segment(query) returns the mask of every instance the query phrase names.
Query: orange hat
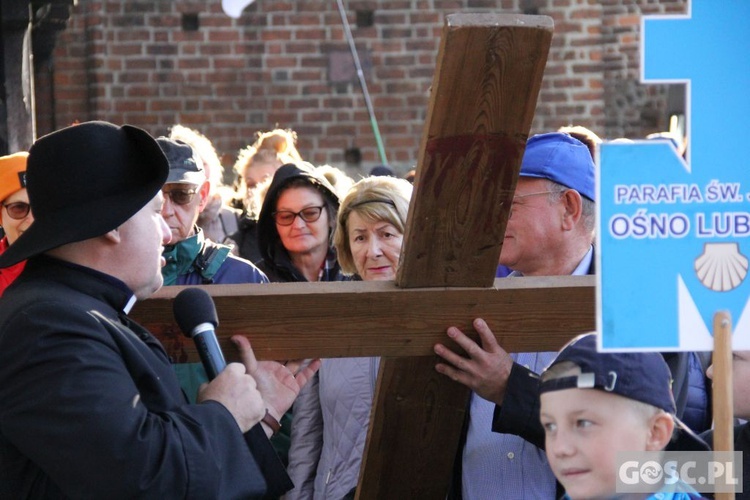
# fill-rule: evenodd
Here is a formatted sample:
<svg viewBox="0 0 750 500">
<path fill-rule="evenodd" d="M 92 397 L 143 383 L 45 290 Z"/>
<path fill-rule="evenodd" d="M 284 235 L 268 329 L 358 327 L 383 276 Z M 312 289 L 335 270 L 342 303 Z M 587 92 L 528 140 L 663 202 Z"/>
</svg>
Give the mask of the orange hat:
<svg viewBox="0 0 750 500">
<path fill-rule="evenodd" d="M 5 200 L 10 195 L 26 187 L 26 169 L 28 152 L 19 152 L 14 154 L 0 157 L 0 202 Z"/>
</svg>

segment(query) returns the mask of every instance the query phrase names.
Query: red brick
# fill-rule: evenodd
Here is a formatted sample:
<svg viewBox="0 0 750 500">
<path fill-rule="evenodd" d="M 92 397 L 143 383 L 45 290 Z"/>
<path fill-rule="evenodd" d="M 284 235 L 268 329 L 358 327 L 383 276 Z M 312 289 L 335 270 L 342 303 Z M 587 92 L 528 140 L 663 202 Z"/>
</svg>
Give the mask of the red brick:
<svg viewBox="0 0 750 500">
<path fill-rule="evenodd" d="M 124 60 L 124 66 L 126 71 L 139 70 L 152 70 L 156 69 L 156 64 L 154 60 L 150 58 L 148 59 L 131 59 L 133 58 Z"/>
<path fill-rule="evenodd" d="M 208 41 L 211 43 L 226 43 L 237 42 L 240 40 L 239 33 L 234 30 L 226 31 L 214 30 L 209 31 Z"/>
<path fill-rule="evenodd" d="M 113 44 L 110 50 L 110 56 L 128 56 L 139 55 L 143 54 L 143 50 L 141 44 Z"/>
<path fill-rule="evenodd" d="M 327 34 L 325 29 L 300 29 L 295 31 L 294 38 L 296 40 L 317 40 L 321 41 L 326 40 Z"/>
<path fill-rule="evenodd" d="M 641 16 L 637 15 L 625 15 L 617 18 L 617 24 L 620 26 L 638 26 L 641 20 Z"/>
<path fill-rule="evenodd" d="M 130 111 L 147 112 L 147 103 L 142 100 L 127 100 L 123 99 L 118 101 L 114 103 L 114 107 L 117 112 L 125 112 Z"/>
<path fill-rule="evenodd" d="M 292 36 L 290 32 L 287 32 L 279 30 L 265 30 L 261 35 L 261 40 L 265 42 L 283 40 L 291 40 Z"/>
</svg>

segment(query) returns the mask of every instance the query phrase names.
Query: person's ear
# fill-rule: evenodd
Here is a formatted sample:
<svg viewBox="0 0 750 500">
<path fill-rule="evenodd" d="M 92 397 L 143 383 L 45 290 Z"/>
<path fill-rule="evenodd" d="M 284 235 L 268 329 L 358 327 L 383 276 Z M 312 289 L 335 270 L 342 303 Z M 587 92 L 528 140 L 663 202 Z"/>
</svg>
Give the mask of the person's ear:
<svg viewBox="0 0 750 500">
<path fill-rule="evenodd" d="M 672 415 L 663 411 L 662 411 L 651 418 L 650 423 L 649 433 L 646 445 L 646 451 L 660 451 L 664 449 L 671 439 L 672 437 L 675 424 Z"/>
<path fill-rule="evenodd" d="M 209 201 L 210 181 L 205 181 L 200 187 L 198 191 L 198 195 L 200 196 L 200 203 L 198 208 L 198 212 L 201 213 L 205 208 Z"/>
<path fill-rule="evenodd" d="M 102 237 L 106 240 L 111 243 L 118 244 L 120 243 L 122 238 L 121 237 L 119 228 L 116 228 L 104 234 Z"/>
<path fill-rule="evenodd" d="M 583 204 L 581 195 L 575 189 L 568 189 L 563 192 L 561 199 L 564 209 L 563 217 L 562 221 L 563 229 L 569 231 L 575 228 L 575 227 L 582 216 Z"/>
</svg>

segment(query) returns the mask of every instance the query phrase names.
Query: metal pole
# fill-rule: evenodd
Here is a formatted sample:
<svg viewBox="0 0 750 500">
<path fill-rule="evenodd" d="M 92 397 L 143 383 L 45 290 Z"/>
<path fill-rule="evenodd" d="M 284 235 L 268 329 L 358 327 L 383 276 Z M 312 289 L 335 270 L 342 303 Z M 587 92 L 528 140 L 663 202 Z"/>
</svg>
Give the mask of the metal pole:
<svg viewBox="0 0 750 500">
<path fill-rule="evenodd" d="M 384 146 L 379 130 L 374 111 L 361 65 L 358 55 L 342 0 L 337 0 L 337 3 L 345 33 L 355 65 L 356 71 L 363 94 L 365 102 L 370 119 L 371 126 L 376 140 L 380 157 L 383 164 L 388 164 Z"/>
</svg>

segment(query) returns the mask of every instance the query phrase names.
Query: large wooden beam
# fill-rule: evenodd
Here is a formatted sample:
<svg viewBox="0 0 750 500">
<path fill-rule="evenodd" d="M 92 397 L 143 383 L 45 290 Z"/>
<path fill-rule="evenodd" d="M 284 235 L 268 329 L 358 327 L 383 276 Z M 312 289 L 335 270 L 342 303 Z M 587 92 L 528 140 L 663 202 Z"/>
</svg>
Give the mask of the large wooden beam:
<svg viewBox="0 0 750 500">
<path fill-rule="evenodd" d="M 415 180 L 415 187 L 397 280 L 400 287 L 459 286 L 492 286 L 513 194 L 541 83 L 553 30 L 552 18 L 543 16 L 463 14 L 447 16 L 441 43 Z"/>
<path fill-rule="evenodd" d="M 448 16 L 443 30 L 406 230 L 397 280 L 399 287 L 490 286 L 494 277 L 520 165 L 533 116 L 552 37 L 553 25 L 551 18 L 539 16 L 464 14 Z M 435 372 L 432 358 L 382 358 L 357 496 L 360 500 L 400 498 L 445 499 L 468 405 L 470 391 Z M 440 307 L 427 297 L 432 308 Z"/>
<path fill-rule="evenodd" d="M 259 359 L 287 359 L 321 357 L 386 356 L 433 356 L 432 345 L 448 340 L 445 331 L 448 326 L 458 326 L 473 332 L 471 322 L 476 316 L 486 319 L 502 345 L 513 352 L 556 350 L 576 334 L 595 330 L 594 277 L 499 278 L 491 288 L 472 288 L 400 289 L 392 282 L 287 283 L 260 285 L 212 285 L 202 287 L 213 296 L 220 321 L 217 334 L 227 359 L 237 360 L 236 351 L 228 338 L 235 334 L 247 334 Z M 184 287 L 163 287 L 150 299 L 136 304 L 130 316 L 153 332 L 164 345 L 171 357 L 179 363 L 200 361 L 192 341 L 182 334 L 173 319 L 172 300 Z"/>
</svg>

